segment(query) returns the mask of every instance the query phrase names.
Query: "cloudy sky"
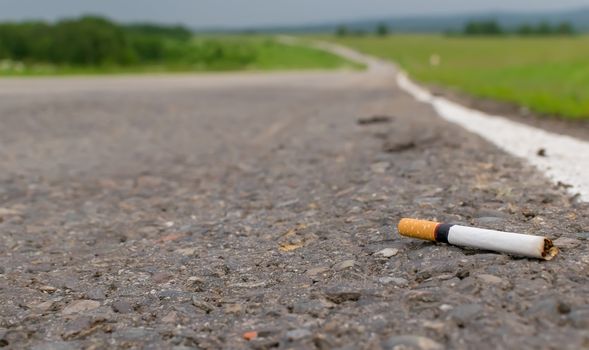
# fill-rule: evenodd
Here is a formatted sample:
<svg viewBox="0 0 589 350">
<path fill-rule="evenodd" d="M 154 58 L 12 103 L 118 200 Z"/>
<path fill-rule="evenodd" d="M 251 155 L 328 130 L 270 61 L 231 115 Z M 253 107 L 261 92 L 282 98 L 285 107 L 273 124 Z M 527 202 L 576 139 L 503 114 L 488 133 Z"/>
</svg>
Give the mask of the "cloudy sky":
<svg viewBox="0 0 589 350">
<path fill-rule="evenodd" d="M 153 21 L 165 23 L 181 23 L 196 28 L 219 27 L 241 27 L 271 25 L 284 25 L 339 21 L 353 19 L 374 18 L 413 15 L 428 15 L 498 10 L 537 11 L 570 9 L 582 6 L 589 7 L 589 0 L 496 0 L 490 1 L 468 0 L 0 0 L 0 20 L 43 19 L 51 20 L 88 13 L 105 15 L 120 21 Z"/>
</svg>

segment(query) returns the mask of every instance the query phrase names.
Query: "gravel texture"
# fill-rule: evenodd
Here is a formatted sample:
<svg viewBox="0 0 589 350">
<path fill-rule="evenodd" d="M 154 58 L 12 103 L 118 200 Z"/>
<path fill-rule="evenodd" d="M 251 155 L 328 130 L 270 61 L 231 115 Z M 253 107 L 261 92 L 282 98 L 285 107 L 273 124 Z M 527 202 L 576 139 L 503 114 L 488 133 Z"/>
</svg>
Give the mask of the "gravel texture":
<svg viewBox="0 0 589 350">
<path fill-rule="evenodd" d="M 502 153 L 478 137 L 440 120 L 429 107 L 418 103 L 395 87 L 391 75 L 355 73 L 308 73 L 206 77 L 171 77 L 3 81 L 0 90 L 0 347 L 43 349 L 96 349 L 119 348 L 172 349 L 308 348 L 313 349 L 578 349 L 589 346 L 589 254 L 586 248 L 589 226 L 589 205 L 577 202 L 521 161 Z M 562 246 L 561 254 L 551 262 L 518 258 L 398 237 L 394 226 L 401 217 L 415 217 L 549 236 Z"/>
</svg>

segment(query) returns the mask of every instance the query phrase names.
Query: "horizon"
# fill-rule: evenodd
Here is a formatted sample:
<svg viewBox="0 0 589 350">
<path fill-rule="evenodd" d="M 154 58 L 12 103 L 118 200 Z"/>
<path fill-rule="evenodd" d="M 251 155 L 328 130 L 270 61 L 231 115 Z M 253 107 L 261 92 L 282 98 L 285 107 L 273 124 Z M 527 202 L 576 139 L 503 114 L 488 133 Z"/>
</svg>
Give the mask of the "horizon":
<svg viewBox="0 0 589 350">
<path fill-rule="evenodd" d="M 426 18 L 494 14 L 537 14 L 555 12 L 571 12 L 589 8 L 589 4 L 583 0 L 563 0 L 556 6 L 550 1 L 509 1 L 497 1 L 492 4 L 473 4 L 464 0 L 455 0 L 445 1 L 444 7 L 432 0 L 397 1 L 373 0 L 360 4 L 356 1 L 339 1 L 335 7 L 334 0 L 326 0 L 315 2 L 311 0 L 285 1 L 278 6 L 269 0 L 252 0 L 247 4 L 232 4 L 234 10 L 227 12 L 227 2 L 222 6 L 212 0 L 203 0 L 197 5 L 188 0 L 174 0 L 164 4 L 151 0 L 142 1 L 143 6 L 139 9 L 129 5 L 136 4 L 136 0 L 117 1 L 107 0 L 95 4 L 90 1 L 58 0 L 54 1 L 49 8 L 35 4 L 33 0 L 22 0 L 14 5 L 14 1 L 0 0 L 0 5 L 7 9 L 0 14 L 0 21 L 40 20 L 53 22 L 61 19 L 79 17 L 83 15 L 93 15 L 105 17 L 121 23 L 137 23 L 144 22 L 173 25 L 182 25 L 197 30 L 217 29 L 221 30 L 308 26 L 327 24 L 343 24 L 362 21 L 411 18 Z M 312 3 L 314 7 L 302 5 L 306 3 Z M 308 8 L 315 9 L 309 13 Z M 13 6 L 5 6 L 9 3 Z"/>
</svg>

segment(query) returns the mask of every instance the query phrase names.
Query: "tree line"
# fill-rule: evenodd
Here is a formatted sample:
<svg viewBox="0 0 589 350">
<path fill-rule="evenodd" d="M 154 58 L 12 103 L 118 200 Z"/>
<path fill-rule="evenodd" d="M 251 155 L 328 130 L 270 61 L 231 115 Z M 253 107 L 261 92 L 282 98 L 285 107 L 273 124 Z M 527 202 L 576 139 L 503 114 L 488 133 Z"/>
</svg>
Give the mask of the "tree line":
<svg viewBox="0 0 589 350">
<path fill-rule="evenodd" d="M 189 64 L 214 65 L 227 63 L 241 65 L 254 60 L 255 54 L 252 49 L 239 44 L 228 45 L 217 40 L 200 40 L 196 42 L 192 40 L 193 34 L 189 29 L 181 26 L 169 26 L 149 24 L 138 24 L 124 25 L 96 16 L 86 16 L 76 19 L 67 19 L 52 23 L 41 22 L 7 23 L 0 23 L 0 60 L 10 60 L 27 63 L 38 63 L 74 66 L 105 66 L 114 65 L 125 66 L 145 64 Z"/>
<path fill-rule="evenodd" d="M 350 28 L 345 25 L 339 25 L 335 31 L 335 35 L 340 37 L 353 36 L 363 36 L 367 35 L 386 36 L 391 33 L 389 26 L 384 23 L 378 23 L 373 29 L 372 31 L 369 31 L 361 29 L 356 29 Z"/>
<path fill-rule="evenodd" d="M 461 34 L 471 36 L 486 36 L 509 35 L 537 36 L 561 35 L 559 36 L 575 35 L 575 28 L 568 22 L 564 22 L 554 25 L 547 22 L 541 22 L 537 24 L 523 24 L 513 29 L 508 30 L 504 28 L 495 20 L 483 20 L 479 21 L 471 21 L 465 24 Z"/>
</svg>

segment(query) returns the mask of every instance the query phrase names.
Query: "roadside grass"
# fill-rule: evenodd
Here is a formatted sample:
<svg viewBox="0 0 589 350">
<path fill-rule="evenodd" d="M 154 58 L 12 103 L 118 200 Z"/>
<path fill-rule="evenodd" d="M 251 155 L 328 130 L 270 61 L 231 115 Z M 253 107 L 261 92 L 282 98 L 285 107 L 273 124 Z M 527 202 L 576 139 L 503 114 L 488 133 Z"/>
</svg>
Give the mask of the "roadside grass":
<svg viewBox="0 0 589 350">
<path fill-rule="evenodd" d="M 363 68 L 359 64 L 348 61 L 336 55 L 302 45 L 296 46 L 281 43 L 273 37 L 249 35 L 235 35 L 229 36 L 211 35 L 209 36 L 198 36 L 186 43 L 169 41 L 167 45 L 172 53 L 176 50 L 182 53 L 182 58 L 167 62 L 125 65 L 76 66 L 14 61 L 0 59 L 0 77 L 13 77 L 67 75 L 91 75 L 114 74 L 154 73 L 208 72 L 239 71 L 305 70 L 342 69 L 349 69 L 353 70 Z"/>
<path fill-rule="evenodd" d="M 518 104 L 540 114 L 572 119 L 589 119 L 589 36 L 563 37 L 534 37 L 530 38 L 512 37 L 491 38 L 483 37 L 470 38 L 429 35 L 392 35 L 384 38 L 370 37 L 321 38 L 336 42 L 375 56 L 394 60 L 415 79 L 422 82 L 448 87 L 478 97 L 489 98 Z"/>
</svg>

